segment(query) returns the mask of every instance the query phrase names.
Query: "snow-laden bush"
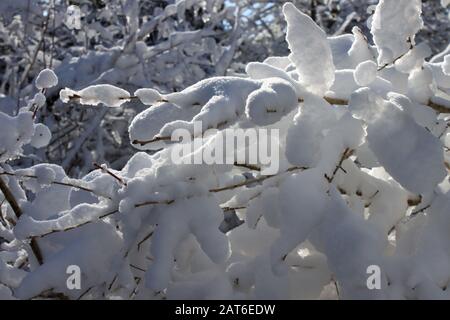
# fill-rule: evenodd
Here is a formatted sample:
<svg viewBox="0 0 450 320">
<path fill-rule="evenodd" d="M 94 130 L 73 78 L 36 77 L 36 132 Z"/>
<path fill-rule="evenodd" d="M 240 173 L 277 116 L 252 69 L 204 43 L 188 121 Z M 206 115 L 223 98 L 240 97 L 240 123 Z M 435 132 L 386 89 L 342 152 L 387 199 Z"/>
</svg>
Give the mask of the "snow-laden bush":
<svg viewBox="0 0 450 320">
<path fill-rule="evenodd" d="M 125 107 L 119 110 L 103 110 L 99 112 L 62 104 L 58 99 L 59 90 L 67 86 L 77 89 L 104 82 L 131 90 L 146 86 L 171 91 L 179 90 L 206 77 L 225 74 L 236 50 L 236 42 L 240 38 L 239 11 L 224 5 L 224 1 L 200 0 L 166 0 L 156 1 L 122 0 L 94 1 L 89 0 L 61 1 L 2 0 L 0 4 L 0 111 L 12 115 L 34 95 L 34 79 L 42 69 L 51 68 L 59 78 L 59 83 L 47 92 L 47 102 L 36 115 L 38 121 L 46 124 L 54 135 L 49 147 L 36 153 L 25 149 L 25 154 L 33 156 L 21 160 L 20 166 L 29 166 L 41 162 L 52 162 L 60 165 L 72 176 L 81 177 L 93 169 L 92 161 L 106 162 L 115 168 L 121 168 L 134 150 L 126 140 L 127 126 L 131 120 L 144 106 Z"/>
<path fill-rule="evenodd" d="M 0 142 L 2 153 L 1 188 L 6 199 L 2 203 L 0 270 L 3 297 L 105 298 L 290 299 L 379 298 L 394 299 L 449 298 L 447 287 L 450 277 L 450 218 L 449 149 L 450 77 L 448 73 L 448 56 L 441 55 L 428 62 L 431 50 L 423 43 L 415 44 L 415 34 L 422 26 L 420 1 L 380 0 L 370 22 L 375 45 L 369 43 L 357 27 L 349 34 L 330 38 L 307 16 L 290 3 L 283 5 L 290 55 L 247 64 L 245 77 L 214 77 L 203 80 L 179 92 L 164 93 L 150 87 L 132 93 L 109 84 L 98 84 L 78 90 L 67 88 L 59 92 L 62 101 L 95 106 L 102 104 L 116 109 L 139 100 L 150 107 L 136 116 L 129 126 L 129 135 L 133 145 L 139 150 L 120 171 L 100 164 L 82 179 L 69 179 L 61 167 L 47 164 L 16 170 L 4 162 L 9 158 L 19 156 L 22 145 L 34 141 L 33 132 L 47 132 L 33 123 L 33 112 L 27 111 L 19 114 L 24 120 L 3 116 L 6 135 Z M 170 140 L 171 134 L 181 127 L 196 136 L 211 128 L 219 129 L 200 145 L 193 144 L 195 154 L 203 150 L 227 128 L 279 128 L 279 171 L 272 175 L 262 175 L 266 164 L 175 164 L 171 153 L 179 144 Z M 67 267 L 77 265 L 81 271 L 81 289 L 71 290 L 67 285 Z M 380 289 L 367 286 L 373 267 L 381 271 Z M 30 109 L 34 111 L 44 98 L 37 95 Z M 196 121 L 202 121 L 201 132 L 195 130 Z M 53 80 L 42 73 L 41 79 Z M 150 155 L 145 150 L 157 151 Z"/>
</svg>

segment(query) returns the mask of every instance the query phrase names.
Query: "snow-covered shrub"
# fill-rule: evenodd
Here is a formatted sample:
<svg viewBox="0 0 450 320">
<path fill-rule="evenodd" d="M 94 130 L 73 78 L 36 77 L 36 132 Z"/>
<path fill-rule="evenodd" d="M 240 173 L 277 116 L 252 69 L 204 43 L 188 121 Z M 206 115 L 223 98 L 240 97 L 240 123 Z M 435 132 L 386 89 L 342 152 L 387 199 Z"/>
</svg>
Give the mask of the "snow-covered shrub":
<svg viewBox="0 0 450 320">
<path fill-rule="evenodd" d="M 125 87 L 130 91 L 147 86 L 169 91 L 179 90 L 206 77 L 225 74 L 233 57 L 240 32 L 238 11 L 224 5 L 223 1 L 189 0 L 174 1 L 170 0 L 156 1 L 122 0 L 100 1 L 83 0 L 79 1 L 56 1 L 2 0 L 0 6 L 0 93 L 15 101 L 5 110 L 11 116 L 34 95 L 34 80 L 41 69 L 51 68 L 59 78 L 59 83 L 47 92 L 47 103 L 36 115 L 37 119 L 47 125 L 54 135 L 48 149 L 39 151 L 34 157 L 20 160 L 27 166 L 46 161 L 59 164 L 73 176 L 82 176 L 93 169 L 92 161 L 106 162 L 115 168 L 122 167 L 133 151 L 126 139 L 127 127 L 132 118 L 143 109 L 143 105 L 123 108 L 119 110 L 103 110 L 99 112 L 71 105 L 64 105 L 58 99 L 59 90 L 67 86 L 76 89 L 96 84 L 107 83 Z"/>
<path fill-rule="evenodd" d="M 429 59 L 431 51 L 426 44 L 416 43 L 415 34 L 422 25 L 420 1 L 379 0 L 372 19 L 373 46 L 355 26 L 350 34 L 328 38 L 311 18 L 289 3 L 283 5 L 290 55 L 247 64 L 245 76 L 224 76 L 207 78 L 178 92 L 169 93 L 157 87 L 139 89 L 133 93 L 105 82 L 109 79 L 82 88 L 69 86 L 58 93 L 63 102 L 87 107 L 120 110 L 125 102 L 150 106 L 135 117 L 128 127 L 131 144 L 139 150 L 120 171 L 96 162 L 96 169 L 80 179 L 69 179 L 59 165 L 42 164 L 23 169 L 14 169 L 2 161 L 2 190 L 6 198 L 2 205 L 0 271 L 2 295 L 26 299 L 36 297 L 68 298 L 215 299 L 307 299 L 366 298 L 402 299 L 449 298 L 447 287 L 450 276 L 450 212 L 449 149 L 450 79 L 446 54 Z M 199 145 L 193 144 L 194 154 L 204 149 L 226 128 L 277 128 L 280 133 L 279 171 L 273 175 L 263 175 L 264 164 L 174 164 L 170 153 L 178 144 L 170 139 L 174 130 L 183 128 L 193 135 L 196 121 L 202 121 L 202 130 L 218 129 Z M 5 116 L 2 123 L 12 128 L 3 141 L 8 157 L 19 155 L 23 145 L 32 140 L 33 130 L 22 129 L 25 124 L 39 132 L 29 111 L 19 127 L 12 125 L 17 119 Z M 67 267 L 77 265 L 81 271 L 81 289 L 67 287 Z M 367 283 L 374 266 L 380 270 L 380 287 L 374 289 Z M 40 105 L 43 96 L 37 96 L 33 104 Z M 391 18 L 400 29 L 392 29 Z"/>
</svg>

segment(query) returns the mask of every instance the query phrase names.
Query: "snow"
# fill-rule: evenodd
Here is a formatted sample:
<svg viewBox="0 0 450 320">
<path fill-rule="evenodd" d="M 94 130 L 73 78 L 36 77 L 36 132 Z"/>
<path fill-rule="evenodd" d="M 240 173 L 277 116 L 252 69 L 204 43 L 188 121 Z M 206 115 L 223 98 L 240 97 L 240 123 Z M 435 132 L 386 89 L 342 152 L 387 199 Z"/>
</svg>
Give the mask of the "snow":
<svg viewBox="0 0 450 320">
<path fill-rule="evenodd" d="M 246 72 L 252 79 L 259 80 L 271 78 L 280 78 L 285 80 L 289 82 L 294 88 L 298 96 L 301 97 L 303 94 L 304 90 L 300 84 L 288 73 L 281 69 L 271 65 L 264 63 L 254 62 L 250 62 L 246 67 Z"/>
<path fill-rule="evenodd" d="M 269 57 L 265 59 L 263 63 L 278 68 L 282 70 L 286 70 L 287 68 L 291 63 L 291 62 L 288 57 Z M 249 65 L 248 63 L 247 68 Z"/>
<path fill-rule="evenodd" d="M 443 157 L 441 142 L 425 129 L 417 124 L 412 117 L 405 113 L 401 104 L 406 102 L 398 99 L 389 101 L 384 100 L 366 88 L 357 91 L 353 94 L 349 106 L 351 112 L 356 116 L 364 120 L 368 124 L 367 131 L 367 137 L 369 148 L 373 151 L 379 162 L 393 178 L 409 191 L 419 194 L 428 194 L 445 178 L 446 174 Z"/>
<path fill-rule="evenodd" d="M 109 107 L 119 107 L 125 102 L 129 101 L 130 95 L 127 91 L 117 87 L 107 84 L 100 84 L 87 87 L 79 91 L 75 91 L 68 88 L 66 88 L 60 91 L 60 97 L 62 101 L 67 103 L 72 99 L 79 99 L 80 103 L 86 105 L 96 106 L 101 103 Z"/>
<path fill-rule="evenodd" d="M 8 159 L 17 157 L 22 150 L 23 145 L 29 143 L 34 133 L 33 121 L 31 112 L 23 112 L 14 117 L 12 117 L 0 112 L 0 126 L 4 132 L 9 133 L 0 138 L 0 162 L 4 162 Z"/>
<path fill-rule="evenodd" d="M 43 235 L 53 232 L 72 228 L 76 226 L 92 220 L 106 212 L 105 207 L 101 207 L 96 204 L 85 204 L 83 203 L 73 208 L 56 219 L 51 219 L 40 221 L 41 220 L 36 220 L 28 215 L 22 215 L 19 220 L 14 229 L 14 234 L 20 239 L 25 239 L 29 237 Z M 42 182 L 47 183 L 51 182 L 55 176 L 50 171 L 51 169 L 38 168 L 36 175 Z"/>
<path fill-rule="evenodd" d="M 261 88 L 251 93 L 248 97 L 245 111 L 248 118 L 254 123 L 258 125 L 267 125 L 278 121 L 285 115 L 295 108 L 298 104 L 298 98 L 294 87 L 289 82 L 281 80 L 270 79 L 265 81 Z"/>
<path fill-rule="evenodd" d="M 362 217 L 355 214 L 346 204 L 344 200 L 334 188 L 330 189 L 329 213 L 325 218 L 319 229 L 321 236 L 317 235 L 312 243 L 315 245 L 321 245 L 327 257 L 327 262 L 331 271 L 340 279 L 339 286 L 341 298 L 365 299 L 379 299 L 385 297 L 385 278 L 382 273 L 382 284 L 381 290 L 370 290 L 364 285 L 360 283 L 366 283 L 367 277 L 367 266 L 374 265 L 380 266 L 382 272 L 384 263 L 382 255 L 383 241 L 377 235 L 376 230 L 366 223 Z"/>
<path fill-rule="evenodd" d="M 295 64 L 299 77 L 300 82 L 309 92 L 319 95 L 323 95 L 334 82 L 334 68 L 332 53 L 325 34 L 313 21 L 310 17 L 301 12 L 291 3 L 286 3 L 283 7 L 283 11 L 288 25 L 286 39 L 289 45 L 291 52 L 289 59 Z"/>
<path fill-rule="evenodd" d="M 79 7 L 75 5 L 71 5 L 67 7 L 66 15 L 66 19 L 64 22 L 66 26 L 70 29 L 81 29 L 81 11 Z"/>
<path fill-rule="evenodd" d="M 316 165 L 320 158 L 320 145 L 323 138 L 323 134 L 322 130 L 327 127 L 335 120 L 335 116 L 329 104 L 321 98 L 311 95 L 305 97 L 303 105 L 294 118 L 294 123 L 288 130 L 288 134 L 286 140 L 286 156 L 290 163 L 298 166 L 311 167 Z M 296 152 L 301 149 L 303 152 Z"/>
<path fill-rule="evenodd" d="M 43 166 L 38 166 L 40 167 L 36 167 L 34 172 L 37 178 L 37 182 L 41 185 L 49 185 L 55 180 L 56 176 L 55 172 L 49 167 Z"/>
<path fill-rule="evenodd" d="M 56 86 L 58 83 L 58 79 L 56 75 L 52 70 L 48 69 L 43 69 L 38 75 L 35 82 L 36 88 L 41 89 L 47 89 Z"/>
<path fill-rule="evenodd" d="M 257 198 L 250 201 L 246 213 L 247 223 L 250 229 L 255 229 L 260 221 L 261 217 L 263 216 L 268 225 L 274 228 L 279 228 L 280 213 L 279 204 L 280 206 L 279 197 L 279 193 L 277 188 L 267 188 L 262 192 L 260 197 Z"/>
<path fill-rule="evenodd" d="M 21 299 L 29 299 L 46 290 L 53 288 L 73 298 L 77 297 L 83 292 L 93 285 L 98 285 L 107 281 L 114 266 L 114 260 L 117 259 L 118 252 L 117 248 L 120 248 L 122 240 L 114 230 L 113 226 L 100 222 L 95 224 L 87 225 L 82 232 L 80 241 L 74 242 L 67 245 L 59 252 L 49 257 L 47 262 L 31 273 L 28 273 L 14 293 Z M 69 265 L 78 265 L 82 271 L 83 269 L 81 283 L 83 287 L 79 290 L 69 290 L 66 285 L 67 275 L 66 270 Z M 95 260 L 91 258 L 95 256 Z"/>
<path fill-rule="evenodd" d="M 161 100 L 162 98 L 161 96 L 156 90 L 152 89 L 138 89 L 134 94 L 134 96 L 138 97 L 143 104 L 147 105 L 151 105 Z"/>
<path fill-rule="evenodd" d="M 359 63 L 369 60 L 374 60 L 373 48 L 369 44 L 367 39 L 362 32 L 361 29 L 356 26 L 352 28 L 352 34 L 345 34 L 337 36 L 328 37 L 328 42 L 332 50 L 333 60 L 336 70 L 355 69 Z"/>
<path fill-rule="evenodd" d="M 45 105 L 46 101 L 46 99 L 45 95 L 39 92 L 34 97 L 32 101 L 36 104 L 37 107 L 41 107 Z"/>
<path fill-rule="evenodd" d="M 365 37 L 360 28 L 356 27 L 353 27 L 352 31 L 353 37 L 354 35 L 354 40 L 350 49 L 348 52 L 348 56 L 354 61 L 352 66 L 356 66 L 358 62 L 361 62 L 374 59 L 374 55 L 366 37 Z"/>
<path fill-rule="evenodd" d="M 450 76 L 445 74 L 443 68 L 444 64 L 445 66 L 445 60 L 444 62 L 438 63 L 428 63 L 424 64 L 424 69 L 425 67 L 428 71 L 432 73 L 433 82 L 429 85 L 433 89 L 432 91 L 437 95 L 439 95 L 439 91 L 435 87 L 446 89 L 450 89 Z M 445 92 L 444 95 L 445 97 Z"/>
<path fill-rule="evenodd" d="M 355 81 L 358 85 L 363 86 L 367 86 L 373 82 L 376 79 L 378 66 L 377 65 L 374 61 L 369 60 L 367 61 L 361 62 L 356 68 L 354 73 Z"/>
<path fill-rule="evenodd" d="M 302 173 L 292 175 L 284 180 L 280 187 L 280 236 L 273 244 L 271 250 L 271 261 L 275 272 L 279 274 L 280 264 L 288 253 L 305 240 L 313 228 L 320 222 L 328 201 L 326 192 L 327 188 L 326 181 L 319 170 L 308 170 Z"/>
<path fill-rule="evenodd" d="M 204 251 L 213 262 L 218 263 L 225 261 L 230 254 L 228 241 L 218 228 L 222 214 L 217 202 L 211 197 L 206 198 L 192 198 L 188 200 L 183 200 L 177 201 L 167 209 L 158 221 L 158 226 L 153 237 L 151 248 L 151 254 L 155 258 L 155 262 L 146 273 L 146 282 L 150 289 L 157 291 L 164 289 L 167 286 L 170 279 L 170 274 L 174 263 L 173 254 L 176 247 L 189 233 L 193 233 Z M 201 206 L 197 206 L 200 202 Z"/>
<path fill-rule="evenodd" d="M 0 104 L 0 298 L 7 299 L 81 299 L 409 299 L 450 298 L 446 288 L 450 273 L 450 247 L 449 116 L 450 96 L 449 51 L 436 43 L 448 41 L 441 14 L 431 17 L 439 2 L 422 2 L 428 29 L 415 35 L 421 25 L 419 1 L 380 0 L 377 5 L 332 1 L 316 3 L 316 22 L 309 18 L 310 0 L 281 5 L 271 1 L 251 8 L 243 2 L 182 0 L 160 6 L 152 2 L 113 0 L 91 6 L 72 6 L 56 1 L 46 30 L 25 27 L 26 0 L 0 1 L 1 12 L 0 37 L 9 50 L 1 53 Z M 278 170 L 267 172 L 267 164 L 259 158 L 256 164 L 215 164 L 210 150 L 223 136 L 225 129 L 246 135 L 246 130 L 276 130 L 276 141 L 271 141 L 271 159 L 278 164 Z M 69 264 L 81 267 L 81 289 L 69 290 L 66 284 Z M 181 144 L 170 140 L 173 131 L 183 128 L 193 137 L 206 135 L 204 140 Z M 369 290 L 367 267 L 373 265 L 381 267 L 380 290 Z M 29 20 L 45 18 L 45 1 L 26 8 Z M 178 163 L 173 156 L 185 146 L 196 164 Z M 18 75 L 17 64 L 36 52 L 36 59 Z M 251 149 L 255 144 L 233 148 L 239 157 Z M 258 15 L 262 13 L 272 21 L 265 27 Z M 287 43 L 283 36 L 282 19 L 287 20 Z M 376 45 L 366 33 L 371 28 Z M 43 39 L 40 47 L 31 39 Z M 114 108 L 83 108 L 100 105 Z M 374 13 L 368 22 L 363 18 Z"/>
<path fill-rule="evenodd" d="M 172 132 L 178 128 L 185 128 L 194 134 L 194 122 L 202 122 L 202 132 L 209 128 L 216 128 L 220 126 L 230 126 L 245 115 L 247 119 L 257 124 L 269 124 L 279 120 L 297 106 L 297 89 L 294 78 L 289 81 L 274 77 L 265 78 L 256 80 L 233 77 L 214 77 L 202 81 L 179 92 L 168 94 L 161 94 L 153 90 L 137 92 L 146 102 L 152 102 L 160 97 L 166 102 L 155 105 L 139 114 L 131 123 L 129 129 L 131 140 L 147 141 L 159 137 L 170 137 Z M 149 144 L 140 147 L 144 149 L 158 149 L 162 144 Z"/>
<path fill-rule="evenodd" d="M 450 55 L 446 55 L 444 58 L 444 61 L 442 65 L 442 70 L 445 75 L 450 76 Z"/>
<path fill-rule="evenodd" d="M 433 74 L 430 68 L 425 68 L 421 69 L 416 69 L 411 72 L 408 78 L 408 95 L 417 101 L 422 103 L 427 104 L 433 94 L 431 87 L 432 80 L 433 78 Z"/>
<path fill-rule="evenodd" d="M 184 109 L 170 103 L 161 103 L 154 106 L 143 111 L 135 116 L 129 127 L 129 133 L 130 141 L 146 141 L 151 139 L 154 137 L 159 135 L 160 131 L 163 127 L 165 125 L 176 120 L 184 120 L 186 121 L 192 119 L 194 111 L 188 109 Z M 141 149 L 159 149 L 160 145 L 156 143 L 155 145 L 149 144 L 142 146 L 135 144 L 134 147 Z"/>
<path fill-rule="evenodd" d="M 378 61 L 379 66 L 391 63 L 397 58 L 400 57 L 410 49 L 411 45 L 415 45 L 415 34 L 423 27 L 423 21 L 421 17 L 421 0 L 381 0 L 376 7 L 371 26 L 371 32 L 373 36 L 374 42 L 377 47 L 379 52 Z"/>
<path fill-rule="evenodd" d="M 404 73 L 410 73 L 411 71 L 420 67 L 424 64 L 424 60 L 431 55 L 431 50 L 429 46 L 425 43 L 420 43 L 412 49 L 406 53 L 403 57 L 395 62 L 396 69 Z"/>
<path fill-rule="evenodd" d="M 31 145 L 36 148 L 40 148 L 44 147 L 48 145 L 51 139 L 52 135 L 48 127 L 41 123 L 39 123 L 34 126 L 34 134 L 30 142 Z"/>
</svg>

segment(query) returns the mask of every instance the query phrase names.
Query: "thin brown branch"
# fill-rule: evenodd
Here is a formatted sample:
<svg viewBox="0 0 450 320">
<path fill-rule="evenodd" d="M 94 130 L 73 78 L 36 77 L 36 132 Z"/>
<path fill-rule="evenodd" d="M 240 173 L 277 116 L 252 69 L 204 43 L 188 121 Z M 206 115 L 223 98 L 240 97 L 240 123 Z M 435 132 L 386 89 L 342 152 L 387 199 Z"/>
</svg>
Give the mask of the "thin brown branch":
<svg viewBox="0 0 450 320">
<path fill-rule="evenodd" d="M 125 186 L 127 186 L 127 184 L 124 180 L 124 179 L 115 174 L 110 170 L 107 168 L 102 166 L 95 162 L 93 164 L 96 168 L 101 170 L 103 172 L 108 174 L 114 178 L 121 184 Z"/>
<path fill-rule="evenodd" d="M 259 171 L 261 171 L 261 168 L 255 165 L 250 164 L 246 164 L 234 163 L 233 165 L 237 167 L 241 167 L 246 168 L 250 170 Z"/>
<path fill-rule="evenodd" d="M 168 205 L 174 202 L 174 200 L 167 200 L 163 201 L 148 201 L 141 203 L 135 204 L 134 207 L 137 208 L 149 205 L 154 205 L 163 204 Z"/>
<path fill-rule="evenodd" d="M 44 23 L 43 28 L 40 39 L 33 54 L 30 64 L 27 65 L 18 84 L 19 91 L 20 89 L 27 79 L 29 73 L 36 61 L 37 57 L 45 38 L 45 34 L 47 31 L 49 18 L 48 14 L 47 19 Z M 20 93 L 19 96 L 20 98 Z"/>
<path fill-rule="evenodd" d="M 33 237 L 35 238 L 40 238 L 53 234 L 61 232 L 66 232 L 80 227 L 93 222 L 98 220 L 96 219 L 92 220 L 89 220 L 75 226 L 68 227 L 60 230 L 52 230 L 48 232 L 42 234 L 38 236 Z M 118 212 L 117 208 L 116 210 L 114 210 L 99 216 L 98 219 L 103 219 Z"/>
<path fill-rule="evenodd" d="M 439 104 L 434 102 L 430 99 L 427 104 L 427 106 L 431 108 L 439 113 L 450 113 L 450 108 Z"/>
<path fill-rule="evenodd" d="M 336 166 L 333 172 L 331 177 L 330 177 L 326 174 L 325 173 L 325 177 L 328 181 L 330 183 L 333 181 L 339 169 L 340 170 L 345 171 L 342 167 L 343 162 L 347 159 L 353 154 L 354 150 L 347 148 L 346 148 L 342 154 L 338 164 Z"/>
<path fill-rule="evenodd" d="M 153 231 L 151 232 L 142 239 L 137 245 L 137 247 L 138 251 L 139 251 L 142 244 L 151 237 L 152 237 L 152 236 L 154 232 Z"/>
<path fill-rule="evenodd" d="M 129 297 L 130 299 L 136 295 L 141 279 L 142 278 L 138 278 L 136 281 L 136 286 L 132 292 Z"/>
<path fill-rule="evenodd" d="M 223 191 L 227 190 L 231 190 L 240 187 L 248 185 L 255 183 L 258 183 L 273 177 L 278 176 L 276 175 L 269 175 L 265 176 L 262 176 L 258 178 L 247 180 L 237 184 L 232 185 L 219 188 L 214 188 L 209 190 L 209 192 L 213 192 L 214 193 Z M 288 168 L 285 172 L 282 173 L 291 172 L 297 170 L 304 170 L 308 168 L 303 167 L 299 167 L 295 166 L 295 167 Z"/>
<path fill-rule="evenodd" d="M 103 219 L 114 214 L 120 212 L 116 209 L 99 216 L 98 219 L 89 220 L 75 226 L 71 226 L 63 229 L 57 230 L 52 230 L 35 237 L 35 238 L 39 238 L 47 236 L 56 233 L 62 232 L 66 232 L 80 227 L 98 220 Z M 156 205 L 161 204 L 168 205 L 174 202 L 174 200 L 169 200 L 167 201 L 149 201 L 137 204 L 133 207 L 137 208 L 149 205 Z"/>
<path fill-rule="evenodd" d="M 324 99 L 329 103 L 333 105 L 348 105 L 348 100 L 335 98 L 325 96 Z"/>
<path fill-rule="evenodd" d="M 155 142 L 162 141 L 172 140 L 171 139 L 171 137 L 164 137 L 158 136 L 154 138 L 149 140 L 134 140 L 133 139 L 132 144 L 138 144 L 142 146 L 148 144 Z"/>
<path fill-rule="evenodd" d="M 246 209 L 246 207 L 245 206 L 242 206 L 238 207 L 223 207 L 221 208 L 223 211 L 224 212 L 236 210 L 242 209 Z"/>
<path fill-rule="evenodd" d="M 415 196 L 410 198 L 409 197 L 407 201 L 408 205 L 409 206 L 416 206 L 421 203 L 422 199 L 423 198 L 419 195 L 420 196 Z"/>
<path fill-rule="evenodd" d="M 95 190 L 89 188 L 74 184 L 57 181 L 50 181 L 51 184 L 63 186 L 75 188 L 86 191 L 92 193 L 97 196 L 109 199 L 112 199 L 108 196 L 104 196 L 104 195 L 97 194 Z M 14 173 L 6 172 L 0 172 L 0 176 L 3 175 L 13 176 L 17 178 L 26 178 L 37 179 L 37 176 L 33 175 L 19 175 Z"/>
<path fill-rule="evenodd" d="M 9 188 L 1 177 L 0 178 L 0 189 L 14 212 L 17 218 L 18 218 L 22 215 L 22 211 L 18 204 L 18 203 Z"/>
<path fill-rule="evenodd" d="M 146 272 L 146 270 L 144 270 L 144 269 L 132 264 L 129 264 L 129 266 L 139 271 Z"/>
<path fill-rule="evenodd" d="M 402 58 L 411 51 L 414 47 L 412 44 L 411 38 L 408 37 L 407 42 L 410 43 L 410 47 L 407 51 L 396 58 L 391 62 L 389 63 L 384 64 L 384 65 L 379 67 L 377 70 L 377 71 L 381 71 L 387 67 L 393 65 L 399 60 Z"/>
<path fill-rule="evenodd" d="M 83 98 L 83 97 L 78 94 L 74 93 L 67 97 L 70 103 L 71 102 L 79 102 L 79 100 Z M 136 96 L 127 96 L 123 97 L 120 97 L 116 98 L 119 100 L 123 100 L 127 101 L 132 100 L 138 100 L 140 99 Z"/>
<path fill-rule="evenodd" d="M 11 192 L 9 188 L 0 175 L 0 189 L 13 210 L 17 218 L 18 218 L 22 215 L 22 211 L 12 192 Z M 43 262 L 43 258 L 42 253 L 35 238 L 31 238 L 30 245 L 32 251 L 36 259 L 41 266 Z"/>
<path fill-rule="evenodd" d="M 421 213 L 425 211 L 429 208 L 430 208 L 431 205 L 430 204 L 418 210 L 411 212 L 410 216 L 413 217 L 420 213 Z"/>
<path fill-rule="evenodd" d="M 92 286 L 90 287 L 81 294 L 77 299 L 78 300 L 80 300 L 94 287 Z"/>
</svg>

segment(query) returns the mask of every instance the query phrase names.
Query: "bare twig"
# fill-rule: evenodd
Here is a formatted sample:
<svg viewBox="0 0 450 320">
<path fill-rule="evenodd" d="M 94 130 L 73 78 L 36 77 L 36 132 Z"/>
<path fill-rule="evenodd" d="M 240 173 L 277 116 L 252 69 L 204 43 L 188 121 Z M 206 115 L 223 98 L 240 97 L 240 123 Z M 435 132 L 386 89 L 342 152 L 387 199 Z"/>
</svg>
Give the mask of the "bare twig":
<svg viewBox="0 0 450 320">
<path fill-rule="evenodd" d="M 246 169 L 257 171 L 261 171 L 261 168 L 255 165 L 249 164 L 234 163 L 234 166 L 239 167 L 248 168 Z"/>
<path fill-rule="evenodd" d="M 331 177 L 330 177 L 326 174 L 325 173 L 325 177 L 328 181 L 330 183 L 333 181 L 339 169 L 343 170 L 345 173 L 345 171 L 342 167 L 342 163 L 347 159 L 353 154 L 354 150 L 347 148 L 346 148 L 342 154 L 338 164 L 336 166 L 333 172 Z"/>
<path fill-rule="evenodd" d="M 167 200 L 163 201 L 148 201 L 140 203 L 134 205 L 135 208 L 139 208 L 144 206 L 151 205 L 165 204 L 168 205 L 174 202 L 174 200 Z"/>
<path fill-rule="evenodd" d="M 409 44 L 410 42 L 410 47 L 407 51 L 396 58 L 391 62 L 384 65 L 378 68 L 377 71 L 380 71 L 391 65 L 393 65 L 399 60 L 402 58 L 411 51 L 414 47 L 412 44 L 411 39 L 412 38 L 408 38 L 407 41 Z"/>
<path fill-rule="evenodd" d="M 115 174 L 110 170 L 109 169 L 102 166 L 95 162 L 93 164 L 96 168 L 101 170 L 103 172 L 108 174 L 118 181 L 121 184 L 125 186 L 127 186 L 127 184 L 124 180 L 124 179 Z"/>
<path fill-rule="evenodd" d="M 158 136 L 154 138 L 149 140 L 134 140 L 133 139 L 132 144 L 138 144 L 142 146 L 148 144 L 155 142 L 162 141 L 172 140 L 171 139 L 171 137 L 164 137 Z"/>
<path fill-rule="evenodd" d="M 418 210 L 411 212 L 410 216 L 413 217 L 420 213 L 421 213 L 425 211 L 429 208 L 430 208 L 431 205 L 430 204 Z"/>
<path fill-rule="evenodd" d="M 246 207 L 242 206 L 238 207 L 224 207 L 220 208 L 224 211 L 223 212 L 238 210 L 241 209 L 246 209 Z"/>
<path fill-rule="evenodd" d="M 77 300 L 81 300 L 81 298 L 82 298 L 94 287 L 92 286 L 90 287 L 81 294 L 77 299 Z"/>
<path fill-rule="evenodd" d="M 23 73 L 18 85 L 19 90 L 25 82 L 27 78 L 29 73 L 33 66 L 36 60 L 41 47 L 44 41 L 45 35 L 47 31 L 49 19 L 49 15 L 48 15 L 46 20 L 44 23 L 41 37 L 37 45 L 35 50 L 30 64 L 28 64 Z M 19 92 L 19 97 L 20 95 L 20 90 Z"/>
<path fill-rule="evenodd" d="M 153 233 L 153 231 L 151 232 L 142 239 L 137 245 L 138 251 L 139 251 L 142 244 L 151 237 L 152 237 Z"/>
</svg>

